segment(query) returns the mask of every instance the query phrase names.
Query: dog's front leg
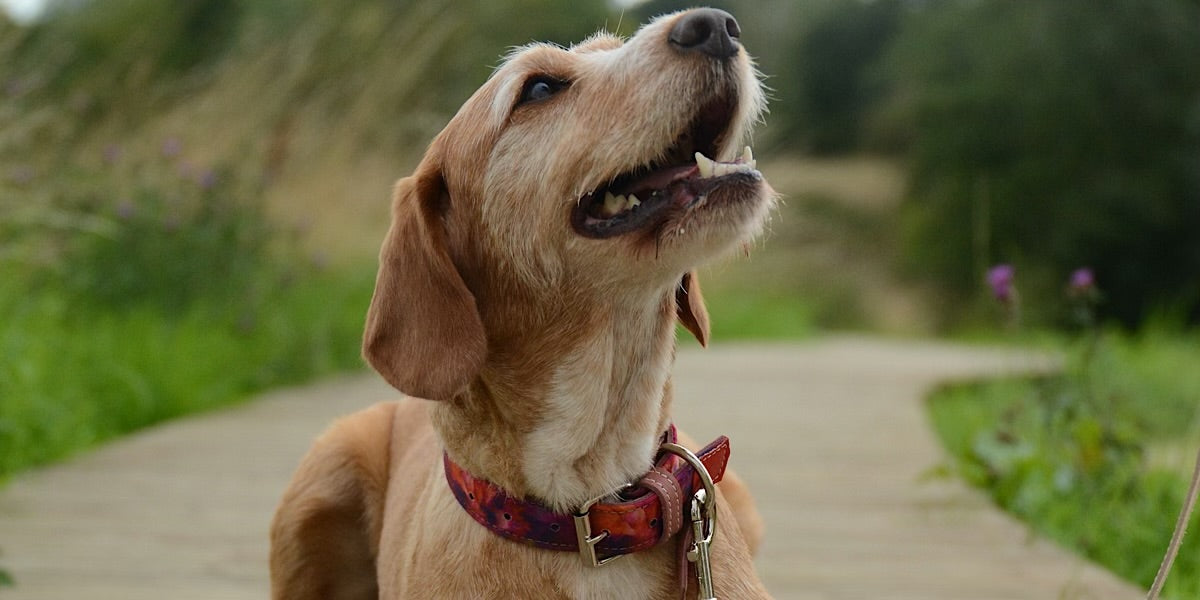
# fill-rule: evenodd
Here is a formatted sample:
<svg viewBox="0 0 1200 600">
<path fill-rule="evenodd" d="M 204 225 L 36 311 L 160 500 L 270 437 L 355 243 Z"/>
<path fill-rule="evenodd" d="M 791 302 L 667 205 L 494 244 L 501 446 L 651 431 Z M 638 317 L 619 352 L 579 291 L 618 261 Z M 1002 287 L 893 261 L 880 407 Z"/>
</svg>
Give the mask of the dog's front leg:
<svg viewBox="0 0 1200 600">
<path fill-rule="evenodd" d="M 277 600 L 349 600 L 374 599 L 378 597 L 375 558 L 377 554 L 388 466 L 387 450 L 395 404 L 381 404 L 338 421 L 318 439 L 297 470 L 276 512 L 271 528 L 270 566 L 272 597 Z"/>
</svg>

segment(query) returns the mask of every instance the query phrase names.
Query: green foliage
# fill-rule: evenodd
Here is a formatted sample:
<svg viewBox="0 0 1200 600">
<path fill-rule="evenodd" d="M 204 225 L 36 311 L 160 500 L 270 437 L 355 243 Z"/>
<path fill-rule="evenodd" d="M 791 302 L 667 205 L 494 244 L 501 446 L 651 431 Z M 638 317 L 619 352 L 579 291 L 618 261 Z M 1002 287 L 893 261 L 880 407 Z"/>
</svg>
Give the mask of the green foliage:
<svg viewBox="0 0 1200 600">
<path fill-rule="evenodd" d="M 240 320 L 219 319 L 202 301 L 168 315 L 150 306 L 112 310 L 76 307 L 66 297 L 49 289 L 35 292 L 6 284 L 0 288 L 0 355 L 7 357 L 0 366 L 0 478 L 22 469 L 56 460 L 99 442 L 163 420 L 236 402 L 254 391 L 277 385 L 301 381 L 317 374 L 358 367 L 362 317 L 373 279 L 366 271 L 351 274 L 311 273 L 286 287 L 270 292 Z M 13 282 L 12 273 L 6 271 L 4 281 Z"/>
<path fill-rule="evenodd" d="M 243 296 L 251 297 L 274 285 L 278 276 L 268 278 L 271 244 L 276 234 L 261 211 L 261 205 L 236 196 L 228 168 L 219 175 L 213 170 L 204 174 L 205 182 L 177 181 L 166 190 L 139 186 L 128 197 L 117 201 L 116 206 L 103 206 L 105 227 L 100 231 L 81 234 L 68 242 L 61 263 L 69 266 L 64 274 L 67 291 L 84 301 L 116 309 L 147 305 L 165 312 L 187 308 L 198 301 L 231 303 Z"/>
<path fill-rule="evenodd" d="M 362 317 L 374 281 L 369 269 L 325 273 L 303 257 L 290 234 L 270 224 L 263 210 L 258 187 L 232 168 L 205 170 L 192 166 L 174 140 L 166 141 L 161 158 L 146 164 L 122 164 L 114 151 L 101 169 L 74 168 L 52 178 L 34 177 L 29 182 L 1 187 L 0 206 L 9 217 L 0 222 L 0 354 L 0 472 L 0 479 L 23 468 L 50 462 L 96 443 L 163 420 L 235 402 L 253 391 L 340 369 L 358 367 Z"/>
<path fill-rule="evenodd" d="M 745 289 L 738 290 L 718 288 L 715 293 L 707 294 L 706 299 L 712 324 L 712 336 L 714 340 L 753 339 L 796 339 L 811 336 L 815 328 L 812 312 L 807 303 L 800 300 L 797 295 L 767 292 L 748 293 Z"/>
<path fill-rule="evenodd" d="M 900 29 L 903 5 L 901 0 L 880 0 L 873 2 L 833 2 L 801 24 L 800 31 L 785 39 L 787 63 L 781 65 L 771 82 L 781 101 L 772 112 L 772 118 L 781 120 L 775 130 L 792 140 L 792 144 L 818 154 L 844 153 L 860 148 L 868 131 L 869 117 L 883 99 L 885 91 L 880 77 L 875 71 L 882 56 Z"/>
<path fill-rule="evenodd" d="M 982 267 L 995 262 L 1014 262 L 1027 273 L 1042 273 L 1041 281 L 1028 281 L 1024 291 L 1029 299 L 1058 292 L 1061 276 L 1077 266 L 1091 265 L 1108 292 L 1105 313 L 1133 325 L 1164 305 L 1200 317 L 1200 240 L 1193 231 L 1200 218 L 1200 180 L 1193 165 L 1200 143 L 1200 5 L 1183 0 L 1123 0 L 1106 4 L 1080 0 L 1038 3 L 993 1 L 977 2 L 939 1 L 909 17 L 889 60 L 894 87 L 894 115 L 901 115 L 911 136 L 911 195 L 906 208 L 906 233 L 911 263 L 963 298 L 977 288 Z"/>
<path fill-rule="evenodd" d="M 140 89 L 157 79 L 180 76 L 209 63 L 228 50 L 236 36 L 239 16 L 237 0 L 182 0 L 166 3 L 153 0 L 108 0 L 104 2 L 61 2 L 52 6 L 51 15 L 44 23 L 24 31 L 10 58 L 13 74 L 28 77 L 27 85 L 36 86 L 48 97 L 68 98 L 75 94 L 77 102 L 103 102 L 112 99 L 115 89 Z"/>
<path fill-rule="evenodd" d="M 1131 339 L 1114 333 L 1097 342 L 1080 340 L 1064 376 L 1032 380 L 1005 380 L 946 388 L 933 396 L 930 405 L 933 424 L 951 456 L 954 471 L 991 494 L 997 504 L 1031 524 L 1038 531 L 1146 587 L 1154 577 L 1183 500 L 1186 484 L 1177 474 L 1154 467 L 1146 461 L 1148 445 L 1179 436 L 1195 426 L 1200 395 L 1200 374 L 1179 367 L 1200 361 L 1195 336 L 1173 337 L 1158 333 Z M 1178 562 L 1167 587 L 1167 598 L 1188 598 L 1200 593 L 1200 562 L 1188 560 Z M 1181 556 L 1200 557 L 1200 537 L 1186 537 Z"/>
</svg>

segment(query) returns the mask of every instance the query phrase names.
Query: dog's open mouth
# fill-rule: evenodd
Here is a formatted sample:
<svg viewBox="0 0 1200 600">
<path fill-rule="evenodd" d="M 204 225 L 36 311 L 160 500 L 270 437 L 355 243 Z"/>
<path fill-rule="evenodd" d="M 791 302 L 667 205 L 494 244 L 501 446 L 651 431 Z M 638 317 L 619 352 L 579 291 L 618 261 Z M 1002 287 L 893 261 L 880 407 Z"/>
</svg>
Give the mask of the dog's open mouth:
<svg viewBox="0 0 1200 600">
<path fill-rule="evenodd" d="M 642 166 L 619 176 L 606 186 L 581 197 L 572 213 L 572 225 L 579 234 L 591 238 L 607 238 L 654 227 L 664 222 L 672 212 L 690 210 L 705 205 L 712 191 L 728 187 L 754 187 L 762 180 L 750 147 L 746 147 L 740 157 L 731 162 L 719 162 L 708 157 L 718 155 L 731 120 L 733 108 L 728 102 L 715 102 L 700 110 L 697 117 L 672 145 L 661 161 Z"/>
</svg>

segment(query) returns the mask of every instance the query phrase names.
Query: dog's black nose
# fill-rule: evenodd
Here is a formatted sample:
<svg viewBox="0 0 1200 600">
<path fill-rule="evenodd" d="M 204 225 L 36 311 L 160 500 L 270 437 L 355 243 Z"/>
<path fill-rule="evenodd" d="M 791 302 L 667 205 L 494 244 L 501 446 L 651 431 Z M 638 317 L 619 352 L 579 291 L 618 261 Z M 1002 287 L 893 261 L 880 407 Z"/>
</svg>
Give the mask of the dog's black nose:
<svg viewBox="0 0 1200 600">
<path fill-rule="evenodd" d="M 683 50 L 701 52 L 715 58 L 728 58 L 737 54 L 740 28 L 734 17 L 725 11 L 708 8 L 691 11 L 681 17 L 673 27 L 668 37 L 670 43 Z"/>
</svg>

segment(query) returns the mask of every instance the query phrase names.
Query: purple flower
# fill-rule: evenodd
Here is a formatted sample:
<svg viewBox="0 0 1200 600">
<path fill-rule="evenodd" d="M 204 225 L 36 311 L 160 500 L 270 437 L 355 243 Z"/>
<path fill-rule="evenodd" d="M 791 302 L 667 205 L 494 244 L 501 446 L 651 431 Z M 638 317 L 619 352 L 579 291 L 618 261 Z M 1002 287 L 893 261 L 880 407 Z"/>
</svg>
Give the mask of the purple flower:
<svg viewBox="0 0 1200 600">
<path fill-rule="evenodd" d="M 165 139 L 161 147 L 162 155 L 167 158 L 172 158 L 178 156 L 182 150 L 182 145 L 179 139 L 174 137 Z"/>
<path fill-rule="evenodd" d="M 1014 280 L 1015 270 L 1013 266 L 1008 264 L 1002 264 L 992 267 L 987 274 L 987 282 L 991 289 L 994 297 L 1002 303 L 1008 303 L 1013 299 L 1014 293 L 1014 289 L 1013 284 Z"/>
<path fill-rule="evenodd" d="M 1093 271 L 1089 268 L 1085 267 L 1075 270 L 1071 275 L 1069 281 L 1069 289 L 1075 293 L 1085 293 L 1095 288 L 1095 279 Z"/>
<path fill-rule="evenodd" d="M 25 186 L 32 182 L 36 175 L 35 169 L 29 165 L 20 165 L 11 169 L 9 176 L 9 180 L 13 183 L 19 186 Z"/>
<path fill-rule="evenodd" d="M 116 163 L 120 158 L 122 154 L 122 148 L 116 144 L 109 144 L 104 148 L 102 156 L 105 164 L 110 166 Z"/>
<path fill-rule="evenodd" d="M 120 220 L 127 221 L 133 218 L 136 213 L 136 207 L 132 201 L 125 199 L 118 203 L 115 209 L 115 214 Z"/>
<path fill-rule="evenodd" d="M 13 77 L 6 82 L 4 88 L 7 96 L 15 98 L 23 94 L 29 87 L 25 81 L 19 78 Z"/>
<path fill-rule="evenodd" d="M 211 169 L 205 169 L 197 178 L 197 184 L 204 190 L 210 190 L 215 187 L 218 182 L 218 178 L 215 172 Z"/>
<path fill-rule="evenodd" d="M 330 258 L 327 252 L 321 251 L 316 251 L 311 257 L 311 263 L 313 267 L 319 270 L 323 270 L 329 266 L 330 262 Z"/>
</svg>

